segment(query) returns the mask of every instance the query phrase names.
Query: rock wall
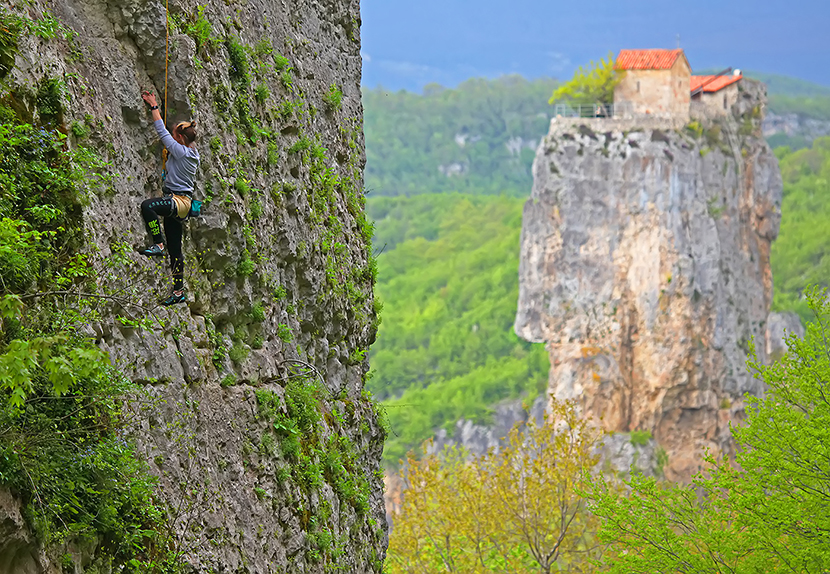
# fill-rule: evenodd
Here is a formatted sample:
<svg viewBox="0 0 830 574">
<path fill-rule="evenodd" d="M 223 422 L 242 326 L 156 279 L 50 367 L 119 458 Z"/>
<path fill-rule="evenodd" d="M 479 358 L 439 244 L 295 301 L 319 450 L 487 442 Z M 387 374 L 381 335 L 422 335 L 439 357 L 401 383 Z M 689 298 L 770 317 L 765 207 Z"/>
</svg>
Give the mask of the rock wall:
<svg viewBox="0 0 830 574">
<path fill-rule="evenodd" d="M 26 33 L 21 39 L 15 65 L 0 94 L 20 112 L 37 120 L 37 87 L 54 78 L 62 85 L 64 105 L 60 126 L 70 147 L 87 146 L 112 163 L 84 209 L 86 248 L 100 295 L 97 318 L 83 326 L 128 377 L 144 385 L 147 394 L 133 404 L 130 433 L 158 477 L 185 569 L 196 572 L 324 572 L 335 566 L 347 572 L 380 572 L 387 541 L 379 463 L 384 435 L 371 400 L 363 390 L 368 365 L 365 357 L 377 328 L 372 289 L 375 272 L 370 250 L 371 225 L 363 218 L 364 151 L 361 96 L 360 17 L 358 0 L 207 1 L 170 0 L 168 21 L 164 3 L 152 0 L 36 0 L 2 6 L 44 27 L 56 24 L 57 34 Z M 148 88 L 164 99 L 166 23 L 170 21 L 167 121 L 196 118 L 202 162 L 195 197 L 206 201 L 204 218 L 187 223 L 184 245 L 189 303 L 166 309 L 155 304 L 171 288 L 166 261 L 145 260 L 133 250 L 148 243 L 138 209 L 141 199 L 160 194 L 160 147 L 139 92 Z M 256 393 L 276 398 L 278 412 L 286 413 L 285 388 L 295 379 L 321 380 L 319 444 L 348 444 L 355 463 L 348 480 L 369 488 L 346 498 L 327 480 L 301 484 L 294 463 L 273 448 L 274 432 Z M 47 558 L 24 531 L 5 538 L 10 557 L 19 556 L 25 572 L 58 572 L 61 564 Z M 62 571 L 86 572 L 102 567 L 93 549 L 73 555 Z M 4 525 L 21 522 L 13 503 L 3 504 Z"/>
<path fill-rule="evenodd" d="M 779 228 L 782 185 L 776 159 L 760 133 L 766 94 L 763 85 L 746 80 L 728 118 L 678 130 L 614 126 L 612 120 L 601 121 L 602 131 L 593 128 L 590 120 L 575 122 L 555 118 L 534 159 L 534 189 L 525 207 L 521 242 L 520 289 L 515 331 L 526 340 L 549 344 L 551 360 L 549 391 L 559 398 L 578 399 L 586 413 L 611 431 L 649 431 L 668 455 L 667 478 L 687 479 L 698 469 L 702 449 L 732 453 L 729 424 L 742 418 L 745 393 L 762 394 L 762 384 L 747 373 L 745 364 L 753 339 L 760 358 L 766 359 L 765 331 L 773 290 L 769 260 L 770 246 Z"/>
</svg>

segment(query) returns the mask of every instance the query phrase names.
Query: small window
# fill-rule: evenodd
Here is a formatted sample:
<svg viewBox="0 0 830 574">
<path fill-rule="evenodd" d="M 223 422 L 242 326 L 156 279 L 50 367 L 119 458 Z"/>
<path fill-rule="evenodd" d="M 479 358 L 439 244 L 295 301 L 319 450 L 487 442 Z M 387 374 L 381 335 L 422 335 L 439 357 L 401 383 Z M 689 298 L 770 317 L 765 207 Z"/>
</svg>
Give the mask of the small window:
<svg viewBox="0 0 830 574">
<path fill-rule="evenodd" d="M 724 110 L 726 110 L 728 109 L 727 102 L 727 98 L 726 94 L 724 94 L 723 99 L 723 106 Z"/>
<path fill-rule="evenodd" d="M 637 93 L 638 92 L 640 92 L 640 81 L 637 81 L 636 86 Z"/>
</svg>

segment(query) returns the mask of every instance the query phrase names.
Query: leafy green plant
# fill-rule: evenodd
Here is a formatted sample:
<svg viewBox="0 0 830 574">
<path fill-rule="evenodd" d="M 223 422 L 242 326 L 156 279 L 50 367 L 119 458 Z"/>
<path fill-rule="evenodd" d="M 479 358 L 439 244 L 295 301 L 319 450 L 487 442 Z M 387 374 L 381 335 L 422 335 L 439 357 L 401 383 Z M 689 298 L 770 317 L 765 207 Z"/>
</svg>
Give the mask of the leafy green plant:
<svg viewBox="0 0 830 574">
<path fill-rule="evenodd" d="M 268 98 L 270 94 L 269 90 L 266 84 L 260 83 L 256 87 L 254 96 L 257 102 L 261 105 L 265 103 Z"/>
<path fill-rule="evenodd" d="M 262 203 L 256 198 L 250 202 L 250 215 L 253 220 L 257 220 L 262 215 L 263 211 Z"/>
<path fill-rule="evenodd" d="M 250 315 L 252 320 L 259 323 L 265 321 L 265 312 L 264 308 L 261 303 L 255 303 L 251 308 Z"/>
<path fill-rule="evenodd" d="M 293 77 L 291 73 L 292 68 L 286 68 L 281 72 L 280 77 L 280 81 L 286 89 L 291 89 L 293 86 Z"/>
<path fill-rule="evenodd" d="M 247 197 L 251 190 L 250 182 L 251 181 L 243 177 L 237 177 L 234 183 L 234 187 L 238 194 L 243 198 Z"/>
<path fill-rule="evenodd" d="M 280 323 L 278 326 L 278 332 L 277 334 L 279 339 L 286 343 L 292 342 L 293 338 L 293 334 L 291 329 L 287 324 Z"/>
<path fill-rule="evenodd" d="M 36 96 L 36 104 L 41 121 L 52 126 L 63 124 L 64 104 L 66 86 L 63 81 L 56 78 L 46 78 L 38 84 Z"/>
<path fill-rule="evenodd" d="M 4 9 L 0 9 L 0 79 L 8 74 L 14 66 L 15 60 L 15 56 L 18 50 L 18 41 L 21 30 L 23 27 L 23 22 L 21 18 L 9 12 Z"/>
<path fill-rule="evenodd" d="M 313 145 L 312 141 L 306 134 L 301 134 L 297 141 L 288 149 L 288 153 L 292 154 L 304 152 L 311 149 Z"/>
<path fill-rule="evenodd" d="M 282 55 L 278 53 L 274 53 L 273 57 L 275 69 L 278 73 L 289 68 L 289 60 Z"/>
<path fill-rule="evenodd" d="M 254 47 L 254 52 L 258 58 L 262 58 L 273 53 L 273 47 L 269 38 L 263 36 L 256 44 Z"/>
<path fill-rule="evenodd" d="M 635 446 L 646 446 L 652 438 L 652 433 L 647 430 L 635 430 L 630 432 L 630 443 Z"/>
<path fill-rule="evenodd" d="M 250 82 L 250 75 L 248 57 L 245 49 L 235 38 L 228 38 L 224 44 L 228 53 L 229 63 L 229 75 L 232 82 L 240 89 L 248 89 Z"/>
<path fill-rule="evenodd" d="M 234 364 L 239 364 L 243 362 L 248 356 L 250 349 L 241 341 L 235 341 L 232 347 L 228 353 L 229 357 Z"/>
<path fill-rule="evenodd" d="M 323 96 L 323 101 L 329 111 L 337 111 L 341 109 L 342 105 L 342 100 L 343 94 L 337 84 L 332 84 L 329 89 Z"/>
<path fill-rule="evenodd" d="M 216 50 L 220 42 L 213 34 L 213 29 L 211 24 L 205 15 L 205 5 L 196 6 L 196 11 L 187 16 L 183 15 L 174 18 L 179 29 L 186 34 L 192 37 L 196 44 L 197 52 L 209 60 L 210 53 Z"/>
</svg>

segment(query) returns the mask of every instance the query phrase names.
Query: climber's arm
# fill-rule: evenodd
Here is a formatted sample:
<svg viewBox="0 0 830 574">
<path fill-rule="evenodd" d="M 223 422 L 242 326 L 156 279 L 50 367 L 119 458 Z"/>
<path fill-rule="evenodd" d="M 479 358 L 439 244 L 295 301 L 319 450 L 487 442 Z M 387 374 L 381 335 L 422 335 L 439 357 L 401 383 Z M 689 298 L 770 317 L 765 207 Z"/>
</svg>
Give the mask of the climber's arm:
<svg viewBox="0 0 830 574">
<path fill-rule="evenodd" d="M 158 107 L 156 100 L 155 95 L 145 91 L 141 95 L 145 102 L 150 105 L 154 126 L 164 146 L 173 157 L 183 157 L 186 153 L 186 148 L 174 140 L 174 139 L 164 125 Z"/>
</svg>

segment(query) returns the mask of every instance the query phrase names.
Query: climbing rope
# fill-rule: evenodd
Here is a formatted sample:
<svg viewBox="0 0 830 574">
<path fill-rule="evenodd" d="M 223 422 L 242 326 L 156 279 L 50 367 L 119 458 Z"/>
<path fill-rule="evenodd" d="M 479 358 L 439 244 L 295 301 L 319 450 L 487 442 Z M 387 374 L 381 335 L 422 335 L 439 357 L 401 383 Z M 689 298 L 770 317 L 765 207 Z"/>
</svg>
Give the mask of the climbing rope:
<svg viewBox="0 0 830 574">
<path fill-rule="evenodd" d="M 164 122 L 166 127 L 167 121 L 167 104 L 168 82 L 168 71 L 169 49 L 169 0 L 166 0 L 165 23 L 166 32 L 165 45 L 165 85 L 164 108 Z"/>
<path fill-rule="evenodd" d="M 164 125 L 167 126 L 167 115 L 168 73 L 169 51 L 169 0 L 166 0 L 165 23 L 166 34 L 165 43 L 165 79 L 164 96 L 163 115 Z M 166 171 L 167 149 L 163 147 L 162 152 L 162 185 L 163 187 L 166 176 Z"/>
</svg>

